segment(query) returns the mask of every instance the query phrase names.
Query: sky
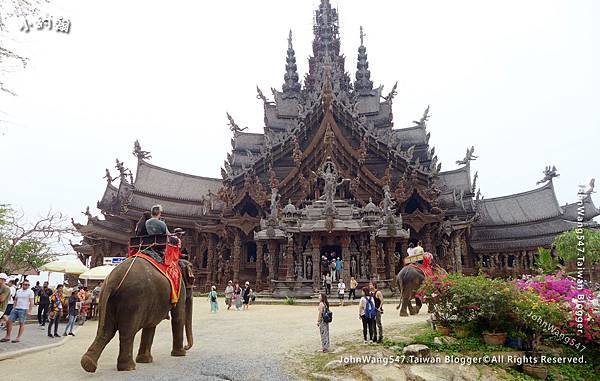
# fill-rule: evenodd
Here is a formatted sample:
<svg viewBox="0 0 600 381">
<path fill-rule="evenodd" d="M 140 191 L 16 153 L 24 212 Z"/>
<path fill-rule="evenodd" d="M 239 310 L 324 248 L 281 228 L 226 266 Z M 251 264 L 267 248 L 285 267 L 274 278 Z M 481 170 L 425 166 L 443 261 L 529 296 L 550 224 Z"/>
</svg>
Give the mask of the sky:
<svg viewBox="0 0 600 381">
<path fill-rule="evenodd" d="M 105 187 L 105 167 L 114 170 L 115 157 L 134 170 L 136 161 L 131 153 L 134 140 L 139 139 L 144 150 L 151 151 L 153 164 L 197 175 L 218 177 L 231 143 L 225 112 L 229 112 L 240 126 L 248 126 L 250 132 L 261 132 L 264 125 L 262 102 L 255 97 L 257 85 L 270 97 L 270 87 L 282 88 L 288 31 L 293 29 L 293 41 L 301 79 L 307 71 L 307 58 L 311 53 L 313 12 L 318 7 L 318 0 L 204 1 L 172 1 L 168 2 L 144 1 L 96 1 L 54 0 L 46 11 L 52 18 L 65 17 L 72 21 L 69 35 L 46 30 L 19 31 L 22 20 L 14 19 L 9 43 L 30 59 L 27 68 L 7 74 L 6 81 L 17 96 L 0 94 L 0 180 L 0 201 L 24 210 L 31 218 L 52 208 L 84 222 L 82 212 L 89 204 L 93 214 Z M 600 177 L 598 154 L 600 139 L 600 39 L 600 1 L 565 1 L 381 1 L 338 0 L 331 3 L 339 8 L 342 51 L 346 57 L 346 69 L 354 79 L 360 26 L 364 27 L 372 81 L 384 85 L 384 95 L 398 80 L 398 95 L 394 100 L 394 128 L 408 127 L 431 105 L 429 132 L 444 170 L 451 170 L 472 144 L 479 159 L 472 163 L 472 171 L 478 170 L 482 194 L 488 198 L 534 189 L 546 165 L 556 165 L 561 176 L 554 181 L 559 203 L 575 202 L 578 185 Z"/>
</svg>

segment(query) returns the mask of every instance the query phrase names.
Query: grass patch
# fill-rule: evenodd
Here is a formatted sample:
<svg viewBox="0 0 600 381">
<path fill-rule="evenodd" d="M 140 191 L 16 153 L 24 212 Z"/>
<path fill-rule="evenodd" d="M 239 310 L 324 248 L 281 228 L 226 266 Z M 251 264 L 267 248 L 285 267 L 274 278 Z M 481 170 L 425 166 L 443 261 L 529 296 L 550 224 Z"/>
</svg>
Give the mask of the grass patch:
<svg viewBox="0 0 600 381">
<path fill-rule="evenodd" d="M 284 302 L 285 305 L 296 305 L 297 303 L 295 299 L 295 298 L 286 297 L 285 301 Z"/>
</svg>

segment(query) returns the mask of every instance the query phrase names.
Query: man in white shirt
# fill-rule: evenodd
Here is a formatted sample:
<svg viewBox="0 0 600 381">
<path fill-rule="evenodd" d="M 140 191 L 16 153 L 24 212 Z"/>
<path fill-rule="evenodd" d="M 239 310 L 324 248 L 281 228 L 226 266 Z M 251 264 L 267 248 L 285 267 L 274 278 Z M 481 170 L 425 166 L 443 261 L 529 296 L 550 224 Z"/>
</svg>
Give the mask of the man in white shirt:
<svg viewBox="0 0 600 381">
<path fill-rule="evenodd" d="M 341 302 L 341 306 L 345 305 L 344 304 L 344 302 L 345 290 L 346 286 L 343 280 L 343 279 L 340 278 L 340 280 L 338 284 L 338 296 Z"/>
<path fill-rule="evenodd" d="M 20 324 L 17 337 L 12 343 L 19 343 L 25 328 L 25 321 L 27 316 L 31 314 L 31 310 L 34 304 L 34 298 L 35 296 L 33 292 L 29 287 L 30 285 L 29 281 L 25 279 L 22 284 L 22 288 L 16 291 L 14 301 L 14 305 L 7 323 L 7 332 L 6 337 L 0 340 L 0 342 L 6 342 L 10 340 L 11 336 L 13 323 L 18 320 Z"/>
</svg>

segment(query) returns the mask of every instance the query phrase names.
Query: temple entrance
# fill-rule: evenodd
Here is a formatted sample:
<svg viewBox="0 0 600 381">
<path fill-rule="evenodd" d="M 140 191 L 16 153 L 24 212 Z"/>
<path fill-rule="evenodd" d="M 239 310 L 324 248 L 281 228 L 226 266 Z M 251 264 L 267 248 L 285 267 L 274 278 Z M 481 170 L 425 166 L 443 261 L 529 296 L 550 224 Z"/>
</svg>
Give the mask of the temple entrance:
<svg viewBox="0 0 600 381">
<path fill-rule="evenodd" d="M 321 256 L 321 274 L 324 274 L 330 271 L 329 265 L 331 264 L 331 261 L 339 257 L 340 258 L 342 257 L 341 250 L 341 246 L 337 245 L 323 245 L 320 250 Z M 326 257 L 327 262 L 326 264 L 322 257 Z"/>
</svg>

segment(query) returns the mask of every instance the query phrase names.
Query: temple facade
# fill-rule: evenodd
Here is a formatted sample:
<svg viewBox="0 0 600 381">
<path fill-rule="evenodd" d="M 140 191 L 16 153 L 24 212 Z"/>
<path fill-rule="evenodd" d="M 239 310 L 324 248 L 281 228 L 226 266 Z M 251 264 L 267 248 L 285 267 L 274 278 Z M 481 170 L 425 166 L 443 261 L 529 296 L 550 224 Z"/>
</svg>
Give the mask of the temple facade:
<svg viewBox="0 0 600 381">
<path fill-rule="evenodd" d="M 72 222 L 83 237 L 82 243 L 72 245 L 82 260 L 93 266 L 101 265 L 105 256 L 126 256 L 128 240 L 133 234 L 136 221 L 155 204 L 162 204 L 168 226 L 185 228 L 184 244 L 195 267 L 197 287 L 223 286 L 229 280 L 251 282 L 256 289 L 274 293 L 292 288 L 310 293 L 321 286 L 321 258 L 342 258 L 344 265 L 343 276 L 348 284 L 351 275 L 361 283 L 374 279 L 389 285 L 403 262 L 409 243 L 423 242 L 424 249 L 433 253 L 436 262 L 451 271 L 473 274 L 481 270 L 497 276 L 514 276 L 533 271 L 537 247 L 549 247 L 557 234 L 575 228 L 578 222 L 586 226 L 598 226 L 592 219 L 600 213 L 591 200 L 592 186 L 579 202 L 560 207 L 553 186 L 556 168 L 547 168 L 538 188 L 509 196 L 484 199 L 476 184 L 478 173 L 472 175 L 470 165 L 477 158 L 471 146 L 454 170 L 442 171 L 434 148 L 429 145 L 429 106 L 411 128 L 394 128 L 392 109 L 397 85 L 386 93 L 372 82 L 362 28 L 354 80 L 346 73 L 344 56 L 340 54 L 340 41 L 337 10 L 324 0 L 315 12 L 313 50 L 305 80 L 300 83 L 290 31 L 282 89 L 267 97 L 257 87 L 257 97 L 263 101 L 265 126 L 263 133 L 245 133 L 228 113 L 232 147 L 222 167 L 220 179 L 191 175 L 153 165 L 149 154 L 135 141 L 133 153 L 138 159 L 135 175 L 116 160 L 117 177 L 106 170 L 107 186 L 97 206 L 103 216 L 94 216 L 86 209 L 87 223 Z"/>
</svg>

